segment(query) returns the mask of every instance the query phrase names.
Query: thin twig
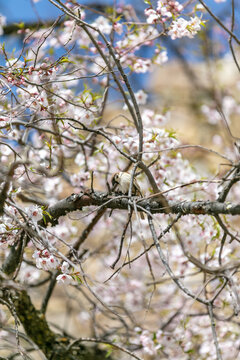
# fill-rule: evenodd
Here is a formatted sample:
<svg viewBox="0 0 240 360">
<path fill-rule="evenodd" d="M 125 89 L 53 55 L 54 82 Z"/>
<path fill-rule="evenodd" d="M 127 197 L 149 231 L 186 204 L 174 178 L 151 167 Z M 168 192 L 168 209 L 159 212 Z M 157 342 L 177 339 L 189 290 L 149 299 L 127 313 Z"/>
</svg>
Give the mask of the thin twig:
<svg viewBox="0 0 240 360">
<path fill-rule="evenodd" d="M 192 293 L 189 289 L 184 286 L 174 274 L 171 269 L 166 259 L 164 254 L 157 236 L 153 222 L 151 217 L 149 215 L 148 218 L 149 225 L 156 248 L 160 258 L 169 275 L 176 284 L 184 293 L 192 298 L 197 301 L 206 305 L 208 305 L 210 301 L 200 298 Z"/>
<path fill-rule="evenodd" d="M 123 244 L 128 226 L 131 220 L 132 216 L 132 209 L 130 213 L 128 216 L 128 218 L 123 230 L 121 238 L 120 243 L 118 254 L 116 259 L 110 267 L 113 269 L 114 269 L 121 256 Z"/>
<path fill-rule="evenodd" d="M 70 344 L 68 350 L 70 349 L 79 343 L 84 342 L 89 342 L 105 344 L 109 345 L 112 347 L 122 351 L 134 358 L 138 360 L 143 360 L 143 359 L 131 352 L 125 348 L 119 345 L 118 345 L 114 342 L 108 341 L 103 339 L 93 338 L 79 338 Z"/>
<path fill-rule="evenodd" d="M 229 42 L 229 46 L 233 57 L 233 59 L 239 72 L 240 72 L 240 66 L 237 60 L 236 56 L 232 43 L 232 35 L 230 34 L 228 42 Z M 234 0 L 232 0 L 231 3 L 231 9 L 232 13 L 231 22 L 231 32 L 233 33 L 235 22 L 235 5 Z"/>
<path fill-rule="evenodd" d="M 220 26 L 221 27 L 230 35 L 231 35 L 234 40 L 240 45 L 240 41 L 236 35 L 224 25 L 218 17 L 214 15 L 214 14 L 205 3 L 203 0 L 198 0 L 204 7 L 207 11 Z"/>
<path fill-rule="evenodd" d="M 208 313 L 210 318 L 211 324 L 212 333 L 215 346 L 216 350 L 216 352 L 217 360 L 222 360 L 221 352 L 220 349 L 217 337 L 216 328 L 216 324 L 214 319 L 213 308 L 211 303 L 209 303 L 207 309 L 208 307 Z"/>
</svg>

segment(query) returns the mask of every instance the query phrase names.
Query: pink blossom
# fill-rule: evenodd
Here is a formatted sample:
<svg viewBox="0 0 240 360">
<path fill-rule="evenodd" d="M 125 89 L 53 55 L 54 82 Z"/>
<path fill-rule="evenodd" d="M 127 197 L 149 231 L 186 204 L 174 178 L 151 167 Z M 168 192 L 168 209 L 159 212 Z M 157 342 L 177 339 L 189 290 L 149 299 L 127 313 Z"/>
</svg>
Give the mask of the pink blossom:
<svg viewBox="0 0 240 360">
<path fill-rule="evenodd" d="M 140 90 L 136 93 L 135 94 L 136 100 L 139 105 L 145 105 L 147 100 L 148 95 L 142 90 Z"/>
<path fill-rule="evenodd" d="M 218 111 L 214 108 L 212 108 L 207 105 L 202 105 L 201 109 L 203 114 L 205 115 L 209 123 L 210 124 L 214 124 L 212 125 L 218 124 L 221 120 L 221 116 Z"/>
<path fill-rule="evenodd" d="M 146 16 L 147 16 L 147 22 L 151 24 L 157 22 L 155 21 L 159 20 L 159 16 L 155 10 L 151 8 L 150 8 L 148 9 L 147 9 L 144 11 Z"/>
<path fill-rule="evenodd" d="M 67 284 L 65 285 L 73 283 L 73 278 L 69 275 L 64 273 L 59 275 L 58 275 L 56 279 L 59 284 Z"/>
<path fill-rule="evenodd" d="M 69 263 L 65 261 L 64 261 L 62 265 L 61 266 L 61 271 L 66 274 L 70 273 L 69 272 Z"/>
<path fill-rule="evenodd" d="M 121 35 L 123 31 L 123 27 L 121 23 L 117 22 L 119 23 L 114 23 L 113 27 L 116 32 L 120 35 Z"/>
<path fill-rule="evenodd" d="M 50 255 L 49 251 L 46 249 L 44 249 L 41 253 L 41 254 L 43 257 L 47 257 L 47 259 Z"/>
<path fill-rule="evenodd" d="M 164 63 L 168 61 L 168 57 L 167 52 L 168 51 L 164 50 L 160 52 L 159 52 L 154 59 L 154 63 L 158 65 L 162 65 Z"/>
<path fill-rule="evenodd" d="M 145 330 L 141 333 L 140 337 L 140 341 L 143 347 L 143 351 L 147 354 L 151 356 L 156 355 L 157 353 L 154 343 L 150 336 L 150 333 L 146 330 Z"/>
<path fill-rule="evenodd" d="M 30 219 L 34 222 L 36 222 L 42 219 L 42 209 L 38 206 L 36 205 L 32 205 L 30 206 L 25 210 Z"/>
<path fill-rule="evenodd" d="M 38 257 L 40 258 L 36 258 L 36 265 L 38 269 L 43 269 L 48 270 L 47 264 L 47 260 L 46 258 Z"/>
<path fill-rule="evenodd" d="M 39 279 L 41 275 L 40 271 L 32 266 L 27 265 L 25 262 L 22 262 L 18 277 L 19 281 L 22 283 L 31 284 L 38 280 Z"/>
<path fill-rule="evenodd" d="M 71 182 L 74 187 L 81 187 L 79 188 L 83 187 L 86 181 L 89 180 L 90 176 L 89 172 L 79 172 L 81 173 L 71 175 L 70 180 L 71 178 Z"/>
<path fill-rule="evenodd" d="M 39 250 L 35 250 L 32 256 L 33 258 L 38 259 L 41 255 L 41 251 Z"/>
<path fill-rule="evenodd" d="M 46 265 L 49 270 L 52 269 L 56 269 L 58 267 L 59 263 L 57 258 L 52 255 L 47 259 L 47 263 Z"/>
<path fill-rule="evenodd" d="M 137 59 L 133 65 L 133 71 L 137 73 L 144 73 L 148 71 L 149 71 L 150 65 L 151 65 L 151 61 L 147 59 L 145 60 L 138 58 L 140 59 Z"/>
</svg>

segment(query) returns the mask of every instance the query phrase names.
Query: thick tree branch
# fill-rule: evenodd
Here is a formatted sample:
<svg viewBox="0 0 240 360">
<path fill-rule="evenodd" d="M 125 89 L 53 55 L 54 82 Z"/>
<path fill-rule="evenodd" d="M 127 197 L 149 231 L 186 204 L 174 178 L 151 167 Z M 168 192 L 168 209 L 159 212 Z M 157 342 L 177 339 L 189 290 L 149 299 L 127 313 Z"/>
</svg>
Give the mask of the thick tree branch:
<svg viewBox="0 0 240 360">
<path fill-rule="evenodd" d="M 84 207 L 93 206 L 101 207 L 107 209 L 111 209 L 128 210 L 128 204 L 134 204 L 128 198 L 127 196 L 116 196 L 101 192 L 97 192 L 91 193 L 89 190 L 79 194 L 74 194 L 60 201 L 48 208 L 48 211 L 51 216 L 45 216 L 45 220 L 41 220 L 41 226 L 50 222 L 53 226 L 58 222 L 58 218 L 76 210 L 82 210 Z M 148 208 L 152 214 L 163 213 L 169 212 L 173 214 L 178 214 L 185 215 L 189 214 L 202 215 L 216 215 L 221 214 L 240 215 L 240 204 L 227 203 L 223 203 L 215 201 L 193 201 L 177 202 L 169 201 L 169 209 L 164 208 L 161 201 L 155 201 L 148 199 L 140 198 L 137 201 L 137 206 L 138 212 Z"/>
<path fill-rule="evenodd" d="M 105 358 L 106 354 L 105 350 L 91 351 L 93 350 L 79 344 L 76 348 L 69 347 L 69 340 L 52 331 L 49 327 L 45 318 L 40 311 L 35 308 L 29 296 L 25 290 L 15 292 L 13 297 L 7 290 L 3 290 L 1 294 L 2 299 L 8 304 L 9 302 L 9 297 L 11 297 L 15 312 L 24 328 L 26 334 L 42 351 L 48 359 L 57 360 L 75 360 L 79 359 L 92 360 L 99 360 Z"/>
</svg>

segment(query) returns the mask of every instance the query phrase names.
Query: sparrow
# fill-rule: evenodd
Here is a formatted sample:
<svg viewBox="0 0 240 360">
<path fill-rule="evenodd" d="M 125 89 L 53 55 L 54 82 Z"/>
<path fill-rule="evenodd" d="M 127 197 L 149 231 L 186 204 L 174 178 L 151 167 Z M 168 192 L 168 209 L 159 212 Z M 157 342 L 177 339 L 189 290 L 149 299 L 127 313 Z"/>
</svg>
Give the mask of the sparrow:
<svg viewBox="0 0 240 360">
<path fill-rule="evenodd" d="M 129 173 L 125 172 L 118 172 L 114 174 L 112 178 L 112 185 L 114 186 L 116 185 L 115 191 L 127 195 L 128 193 L 131 181 L 131 176 Z M 133 179 L 132 194 L 133 195 L 139 196 L 143 197 L 140 187 L 136 179 Z M 140 211 L 140 215 L 141 219 L 144 219 L 144 213 Z"/>
</svg>

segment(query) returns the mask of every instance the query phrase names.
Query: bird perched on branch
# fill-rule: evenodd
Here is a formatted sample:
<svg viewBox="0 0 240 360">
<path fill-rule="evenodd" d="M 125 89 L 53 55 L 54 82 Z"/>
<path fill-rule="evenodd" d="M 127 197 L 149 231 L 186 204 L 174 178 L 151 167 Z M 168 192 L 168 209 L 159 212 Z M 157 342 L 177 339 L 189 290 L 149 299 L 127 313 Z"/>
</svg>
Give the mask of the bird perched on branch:
<svg viewBox="0 0 240 360">
<path fill-rule="evenodd" d="M 116 189 L 115 187 L 116 192 L 118 192 L 122 194 L 126 194 L 127 196 L 131 182 L 131 176 L 129 173 L 125 172 L 118 172 L 114 174 L 112 178 L 112 185 L 115 186 L 116 184 Z M 140 187 L 136 179 L 133 179 L 132 191 L 132 195 L 140 196 L 143 197 Z M 141 219 L 144 219 L 144 213 L 140 211 L 140 215 Z"/>
</svg>

